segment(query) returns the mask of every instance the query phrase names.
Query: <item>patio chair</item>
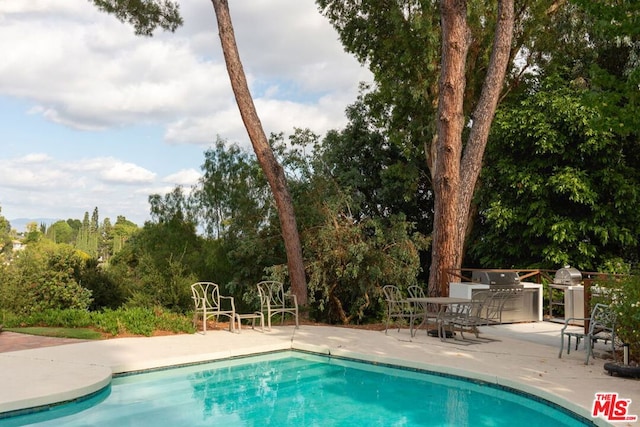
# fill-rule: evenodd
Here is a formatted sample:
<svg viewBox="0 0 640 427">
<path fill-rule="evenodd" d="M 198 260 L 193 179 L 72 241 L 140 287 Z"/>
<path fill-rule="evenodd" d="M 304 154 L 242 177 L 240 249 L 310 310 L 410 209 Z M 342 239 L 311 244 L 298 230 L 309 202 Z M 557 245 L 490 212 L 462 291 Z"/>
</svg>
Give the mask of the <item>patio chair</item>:
<svg viewBox="0 0 640 427">
<path fill-rule="evenodd" d="M 464 332 L 472 332 L 479 339 L 479 327 L 488 324 L 487 318 L 482 314 L 486 303 L 494 296 L 488 291 L 482 291 L 473 294 L 471 301 L 450 306 L 450 310 L 446 312 L 441 313 L 439 318 L 440 326 L 438 329 L 441 340 L 449 336 L 455 336 L 454 331 L 459 331 L 462 339 L 465 339 Z M 446 333 L 448 325 L 450 335 Z"/>
<path fill-rule="evenodd" d="M 410 325 L 413 325 L 414 317 L 415 313 L 414 306 L 405 299 L 398 287 L 391 285 L 385 285 L 383 288 L 383 292 L 387 305 L 387 316 L 385 330 L 385 334 L 387 334 L 389 324 L 393 318 L 398 325 L 398 333 L 400 330 L 402 319 L 407 319 Z"/>
<path fill-rule="evenodd" d="M 412 337 L 417 333 L 418 328 L 423 325 L 428 325 L 429 320 L 431 320 L 435 323 L 438 316 L 438 312 L 437 307 L 433 304 L 419 302 L 414 304 L 413 311 L 414 315 L 410 327 Z M 412 285 L 407 288 L 409 297 L 414 298 L 423 298 L 426 296 L 422 287 L 417 285 Z M 414 332 L 413 324 L 419 317 L 423 318 Z"/>
<path fill-rule="evenodd" d="M 611 350 L 615 359 L 615 327 L 616 315 L 614 311 L 604 304 L 598 303 L 594 307 L 589 318 L 569 318 L 565 320 L 565 324 L 561 330 L 561 344 L 558 358 L 561 358 L 563 352 L 565 337 L 567 338 L 567 354 L 570 354 L 571 344 L 571 339 L 573 336 L 576 340 L 575 350 L 577 350 L 581 340 L 584 340 L 584 345 L 586 353 L 585 365 L 588 365 L 591 356 L 595 357 L 593 350 L 594 344 L 599 340 L 604 340 L 605 346 L 610 340 L 611 344 Z M 588 333 L 584 333 L 583 328 L 579 331 L 568 331 L 566 327 L 578 320 L 589 321 Z"/>
<path fill-rule="evenodd" d="M 299 328 L 298 307 L 296 295 L 289 294 L 284 292 L 283 283 L 275 281 L 261 281 L 257 285 L 261 303 L 261 312 L 266 315 L 269 332 L 271 329 L 271 317 L 277 314 L 281 314 L 281 323 L 284 324 L 284 320 L 285 314 L 291 314 L 295 317 L 296 328 Z"/>
<path fill-rule="evenodd" d="M 490 287 L 489 290 L 491 297 L 486 300 L 484 304 L 483 310 L 485 318 L 488 320 L 488 324 L 502 324 L 502 312 L 508 300 L 516 298 L 519 294 L 523 292 L 524 286 L 522 285 L 514 285 L 510 286 Z"/>
<path fill-rule="evenodd" d="M 191 285 L 192 297 L 195 306 L 194 315 L 194 326 L 196 326 L 198 317 L 202 316 L 203 322 L 203 333 L 206 334 L 207 320 L 214 317 L 217 324 L 220 315 L 229 317 L 229 327 L 230 331 L 234 331 L 235 309 L 234 298 L 229 296 L 221 296 L 219 292 L 219 286 L 211 282 L 198 282 Z"/>
</svg>

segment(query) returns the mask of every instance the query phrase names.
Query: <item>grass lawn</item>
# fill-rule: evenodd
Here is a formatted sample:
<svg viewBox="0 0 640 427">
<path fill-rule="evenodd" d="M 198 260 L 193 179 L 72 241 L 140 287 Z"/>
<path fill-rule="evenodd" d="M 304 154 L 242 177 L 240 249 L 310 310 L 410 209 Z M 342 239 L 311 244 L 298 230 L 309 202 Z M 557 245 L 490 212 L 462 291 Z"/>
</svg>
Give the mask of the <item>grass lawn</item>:
<svg viewBox="0 0 640 427">
<path fill-rule="evenodd" d="M 88 328 L 71 328 L 49 327 L 25 327 L 23 328 L 4 328 L 5 331 L 34 335 L 43 336 L 63 338 L 71 338 L 89 340 L 96 340 L 104 338 L 101 333 Z"/>
</svg>

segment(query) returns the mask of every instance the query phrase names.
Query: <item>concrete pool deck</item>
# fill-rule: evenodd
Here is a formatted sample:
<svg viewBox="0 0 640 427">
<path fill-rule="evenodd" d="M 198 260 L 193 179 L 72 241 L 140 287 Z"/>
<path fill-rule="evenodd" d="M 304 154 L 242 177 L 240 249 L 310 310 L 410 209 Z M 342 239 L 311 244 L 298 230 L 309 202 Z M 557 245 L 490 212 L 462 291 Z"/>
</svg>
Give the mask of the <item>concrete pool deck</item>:
<svg viewBox="0 0 640 427">
<path fill-rule="evenodd" d="M 302 325 L 298 330 L 288 326 L 275 326 L 271 332 L 245 329 L 239 334 L 226 331 L 210 331 L 206 334 L 180 335 L 87 341 L 0 353 L 0 413 L 71 400 L 100 389 L 109 383 L 113 374 L 220 359 L 263 352 L 294 349 L 354 358 L 381 363 L 387 363 L 469 377 L 522 390 L 559 404 L 589 419 L 596 393 L 617 393 L 620 399 L 631 399 L 628 415 L 640 415 L 640 381 L 609 376 L 603 369 L 604 359 L 594 359 L 590 365 L 584 365 L 585 350 L 580 349 L 558 359 L 560 329 L 562 325 L 549 322 L 536 322 L 484 327 L 481 334 L 483 341 L 471 344 L 453 341 L 444 342 L 429 336 L 421 329 L 413 339 L 407 330 L 372 331 L 338 327 Z M 599 425 L 610 425 L 599 417 L 593 421 Z M 640 425 L 640 422 L 623 422 L 614 425 Z M 0 347 L 7 336 L 4 331 L 0 336 Z"/>
</svg>

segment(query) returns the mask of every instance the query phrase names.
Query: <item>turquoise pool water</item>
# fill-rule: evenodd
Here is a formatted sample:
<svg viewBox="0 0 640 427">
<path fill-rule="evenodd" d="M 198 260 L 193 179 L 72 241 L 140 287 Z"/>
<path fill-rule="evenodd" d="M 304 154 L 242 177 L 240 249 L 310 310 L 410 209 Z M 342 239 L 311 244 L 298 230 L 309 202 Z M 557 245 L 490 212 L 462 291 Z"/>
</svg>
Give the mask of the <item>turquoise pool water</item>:
<svg viewBox="0 0 640 427">
<path fill-rule="evenodd" d="M 52 407 L 48 410 L 0 420 L 2 426 L 36 425 L 41 426 L 274 426 L 519 426 L 576 426 L 593 425 L 586 420 L 581 420 L 560 409 L 531 398 L 483 383 L 403 369 L 295 352 L 283 352 L 117 377 L 113 379 L 111 386 L 87 399 Z"/>
</svg>

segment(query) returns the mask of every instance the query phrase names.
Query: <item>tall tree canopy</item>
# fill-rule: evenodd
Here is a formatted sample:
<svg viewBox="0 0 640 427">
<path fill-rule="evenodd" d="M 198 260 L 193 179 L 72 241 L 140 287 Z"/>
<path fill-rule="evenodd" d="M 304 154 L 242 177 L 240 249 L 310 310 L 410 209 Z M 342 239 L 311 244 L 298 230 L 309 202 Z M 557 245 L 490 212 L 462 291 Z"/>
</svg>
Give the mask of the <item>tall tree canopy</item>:
<svg viewBox="0 0 640 427">
<path fill-rule="evenodd" d="M 445 0 L 438 2 L 429 0 L 417 1 L 392 0 L 374 1 L 339 0 L 317 0 L 321 9 L 337 29 L 345 48 L 372 69 L 378 86 L 377 97 L 382 119 L 393 125 L 395 140 L 409 147 L 423 147 L 432 178 L 435 198 L 432 258 L 429 285 L 431 294 L 446 293 L 448 281 L 447 269 L 460 267 L 473 194 L 494 112 L 501 93 L 508 64 L 513 55 L 512 45 L 515 17 L 513 0 L 499 1 L 496 10 L 492 3 Z"/>
<path fill-rule="evenodd" d="M 538 73 L 528 78 L 523 90 L 502 106 L 497 118 L 478 193 L 479 216 L 470 246 L 473 263 L 509 266 L 554 268 L 567 263 L 588 271 L 612 271 L 624 264 L 636 264 L 640 258 L 640 221 L 636 213 L 640 207 L 640 177 L 637 166 L 640 162 L 640 61 L 640 30 L 637 25 L 640 9 L 636 3 L 578 0 L 566 4 L 546 29 L 548 40 L 563 40 L 560 44 L 550 45 Z M 520 245 L 503 244 L 522 240 Z"/>
</svg>

